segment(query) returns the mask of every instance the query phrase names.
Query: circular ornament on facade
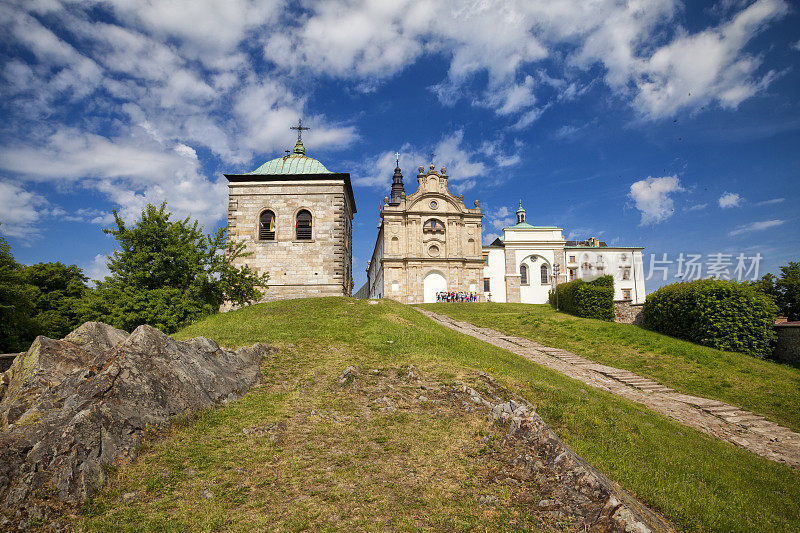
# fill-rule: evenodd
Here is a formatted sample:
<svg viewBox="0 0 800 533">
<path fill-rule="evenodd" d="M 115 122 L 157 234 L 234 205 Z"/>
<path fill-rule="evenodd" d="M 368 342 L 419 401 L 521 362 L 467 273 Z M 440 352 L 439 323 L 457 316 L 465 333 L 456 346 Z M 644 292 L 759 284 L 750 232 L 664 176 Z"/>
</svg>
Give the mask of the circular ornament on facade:
<svg viewBox="0 0 800 533">
<path fill-rule="evenodd" d="M 432 200 L 429 205 L 431 209 L 435 209 L 438 207 L 438 203 L 436 200 Z"/>
<path fill-rule="evenodd" d="M 440 251 L 438 247 L 439 246 L 433 245 L 431 246 L 430 246 L 428 251 L 430 256 L 435 257 L 439 256 Z"/>
</svg>

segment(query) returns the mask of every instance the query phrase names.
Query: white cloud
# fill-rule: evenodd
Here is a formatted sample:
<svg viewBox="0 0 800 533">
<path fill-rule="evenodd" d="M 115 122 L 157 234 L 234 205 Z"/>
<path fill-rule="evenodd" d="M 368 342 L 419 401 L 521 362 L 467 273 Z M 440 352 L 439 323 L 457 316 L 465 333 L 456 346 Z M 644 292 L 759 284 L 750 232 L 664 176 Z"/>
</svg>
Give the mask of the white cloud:
<svg viewBox="0 0 800 533">
<path fill-rule="evenodd" d="M 120 215 L 128 222 L 136 220 L 147 203 L 157 204 L 166 200 L 170 210 L 180 217 L 191 216 L 207 227 L 212 226 L 225 215 L 225 200 L 227 189 L 220 180 L 210 181 L 201 175 L 198 161 L 193 149 L 184 144 L 162 145 L 145 135 L 139 135 L 133 130 L 129 136 L 111 139 L 70 129 L 63 129 L 41 140 L 41 144 L 35 148 L 24 146 L 7 147 L 0 155 L 0 168 L 32 180 L 51 182 L 79 182 L 84 186 L 99 192 L 120 208 Z M 108 220 L 101 217 L 98 221 Z"/>
<path fill-rule="evenodd" d="M 698 211 L 706 209 L 708 205 L 707 203 L 702 203 L 700 204 L 696 204 L 689 206 L 685 207 L 685 211 Z"/>
<path fill-rule="evenodd" d="M 699 107 L 716 101 L 724 108 L 735 108 L 743 101 L 766 87 L 774 79 L 775 73 L 771 71 L 762 76 L 755 75 L 762 62 L 761 58 L 743 54 L 744 46 L 771 21 L 788 13 L 788 5 L 781 0 L 758 0 L 736 15 L 732 20 L 717 27 L 694 34 L 682 34 L 668 44 L 659 48 L 649 57 L 640 62 L 636 70 L 630 73 L 635 77 L 638 90 L 635 103 L 644 115 L 655 118 L 671 115 L 679 109 L 691 106 Z"/>
<path fill-rule="evenodd" d="M 94 281 L 103 281 L 105 277 L 109 276 L 111 273 L 107 265 L 108 255 L 101 254 L 97 254 L 89 265 L 84 270 L 87 277 Z"/>
<path fill-rule="evenodd" d="M 758 0 L 718 26 L 691 34 L 673 20 L 682 9 L 678 0 L 644 0 L 640 2 L 553 0 L 511 0 L 500 7 L 490 2 L 463 3 L 456 0 L 433 0 L 423 3 L 404 0 L 390 3 L 377 0 L 334 0 L 308 4 L 308 18 L 287 17 L 284 28 L 265 37 L 265 56 L 291 73 L 301 69 L 347 79 L 366 80 L 372 88 L 378 80 L 393 76 L 424 55 L 438 54 L 450 60 L 447 79 L 431 81 L 431 88 L 446 106 L 471 93 L 467 87 L 479 73 L 487 73 L 486 88 L 471 95 L 474 103 L 492 108 L 500 116 L 515 116 L 514 126 L 522 130 L 538 118 L 550 102 L 536 105 L 541 85 L 556 89 L 555 101 L 572 99 L 589 87 L 575 83 L 572 66 L 586 71 L 600 65 L 605 82 L 620 96 L 632 102 L 645 118 L 660 118 L 681 109 L 716 102 L 729 109 L 767 87 L 775 73 L 757 74 L 763 59 L 745 54 L 744 47 L 754 35 L 789 11 L 785 0 Z M 552 60 L 562 71 L 551 77 L 542 69 L 543 60 Z M 574 50 L 564 56 L 564 48 Z"/>
<path fill-rule="evenodd" d="M 483 221 L 483 225 L 499 231 L 507 227 L 513 226 L 516 222 L 516 214 L 511 211 L 507 206 L 501 206 L 498 208 L 485 210 L 485 215 Z"/>
<path fill-rule="evenodd" d="M 44 196 L 27 190 L 20 185 L 10 181 L 0 181 L 0 233 L 27 241 L 34 237 L 39 236 L 40 232 L 38 225 L 40 221 L 48 216 L 49 203 Z"/>
<path fill-rule="evenodd" d="M 123 22 L 165 40 L 171 40 L 177 42 L 182 54 L 202 62 L 208 67 L 214 69 L 225 69 L 236 65 L 240 59 L 235 52 L 244 38 L 257 37 L 253 32 L 276 21 L 285 3 L 281 0 L 228 0 L 221 2 L 214 0 L 179 0 L 142 2 L 137 0 L 102 0 L 94 3 L 110 6 Z"/>
<path fill-rule="evenodd" d="M 633 183 L 630 188 L 629 196 L 634 202 L 635 207 L 641 212 L 641 225 L 661 223 L 671 217 L 674 212 L 674 202 L 670 195 L 684 190 L 681 186 L 678 177 L 674 176 L 648 177 Z"/>
<path fill-rule="evenodd" d="M 744 199 L 738 194 L 729 192 L 724 192 L 718 200 L 719 207 L 724 208 L 722 209 L 728 208 L 739 207 Z"/>
<path fill-rule="evenodd" d="M 449 179 L 449 189 L 456 194 L 469 190 L 476 185 L 476 178 L 487 178 L 491 168 L 505 168 L 516 164 L 520 161 L 518 153 L 508 153 L 503 151 L 500 141 L 490 142 L 485 140 L 478 149 L 471 149 L 464 140 L 464 130 L 459 130 L 444 136 L 433 148 L 437 170 L 445 165 Z M 368 157 L 355 165 L 353 183 L 358 186 L 375 187 L 388 192 L 391 185 L 391 179 L 395 165 L 395 150 L 387 150 L 379 154 Z M 400 165 L 404 175 L 404 183 L 408 194 L 416 189 L 415 179 L 419 166 L 427 167 L 430 163 L 430 157 L 425 151 L 407 143 L 400 148 Z"/>
<path fill-rule="evenodd" d="M 797 41 L 790 46 L 796 50 L 800 51 L 800 40 Z"/>
<path fill-rule="evenodd" d="M 484 231 L 482 234 L 482 242 L 484 245 L 488 245 L 492 243 L 495 239 L 499 238 L 500 235 L 497 233 Z"/>
<path fill-rule="evenodd" d="M 583 240 L 587 239 L 592 236 L 597 237 L 602 236 L 605 232 L 604 230 L 596 231 L 591 228 L 581 227 L 572 229 L 567 236 L 567 240 Z"/>
<path fill-rule="evenodd" d="M 756 206 L 775 205 L 781 203 L 785 201 L 785 198 L 774 198 L 772 199 L 766 200 L 758 202 L 755 204 Z"/>
<path fill-rule="evenodd" d="M 730 237 L 754 231 L 760 231 L 779 226 L 785 223 L 785 220 L 775 219 L 771 220 L 760 221 L 738 226 L 737 228 L 729 232 Z"/>
</svg>

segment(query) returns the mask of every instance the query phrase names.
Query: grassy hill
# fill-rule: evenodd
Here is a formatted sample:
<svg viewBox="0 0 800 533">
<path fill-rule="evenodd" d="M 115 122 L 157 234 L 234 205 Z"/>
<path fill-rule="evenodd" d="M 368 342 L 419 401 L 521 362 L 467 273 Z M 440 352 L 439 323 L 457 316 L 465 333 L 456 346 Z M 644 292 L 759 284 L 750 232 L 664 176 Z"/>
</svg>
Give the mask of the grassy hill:
<svg viewBox="0 0 800 533">
<path fill-rule="evenodd" d="M 409 391 L 402 377 L 412 363 L 429 381 L 442 383 L 469 382 L 478 370 L 488 372 L 509 389 L 527 398 L 564 441 L 599 469 L 683 530 L 749 531 L 760 530 L 790 531 L 800 529 L 800 473 L 685 427 L 633 403 L 596 390 L 495 347 L 438 326 L 411 308 L 388 300 L 376 302 L 340 298 L 324 298 L 263 304 L 209 318 L 178 333 L 177 338 L 207 336 L 230 348 L 262 341 L 280 349 L 262 365 L 265 383 L 234 403 L 181 420 L 143 446 L 139 458 L 113 472 L 113 482 L 74 519 L 77 530 L 184 530 L 421 529 L 557 529 L 560 525 L 537 516 L 535 495 L 521 499 L 518 488 L 501 484 L 491 476 L 503 458 L 500 442 L 504 428 L 488 426 L 486 421 L 413 400 L 427 390 Z M 348 365 L 357 365 L 363 374 L 357 391 L 338 385 L 337 378 Z M 498 499 L 492 506 L 480 501 L 487 493 Z M 385 409 L 384 397 L 398 408 Z"/>
<path fill-rule="evenodd" d="M 495 329 L 507 334 L 528 338 L 545 345 L 565 349 L 600 363 L 628 370 L 649 378 L 682 392 L 733 403 L 796 431 L 800 431 L 800 368 L 739 353 L 721 351 L 657 333 L 636 326 L 583 318 L 557 312 L 549 305 L 505 304 L 489 304 L 466 305 L 434 304 L 421 307 L 481 326 Z"/>
</svg>

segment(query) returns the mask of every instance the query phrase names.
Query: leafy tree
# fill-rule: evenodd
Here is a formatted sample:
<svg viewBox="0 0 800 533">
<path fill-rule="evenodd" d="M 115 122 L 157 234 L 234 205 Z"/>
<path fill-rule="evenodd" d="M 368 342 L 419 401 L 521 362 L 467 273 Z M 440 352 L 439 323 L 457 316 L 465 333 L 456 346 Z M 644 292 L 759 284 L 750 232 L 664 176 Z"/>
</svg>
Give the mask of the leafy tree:
<svg viewBox="0 0 800 533">
<path fill-rule="evenodd" d="M 4 238 L 0 237 L 0 352 L 18 352 L 27 348 L 27 343 L 34 331 L 34 323 L 31 317 L 34 310 L 34 302 L 37 290 L 32 286 L 25 283 L 23 273 L 23 265 L 17 263 L 10 251 L 10 246 Z"/>
<path fill-rule="evenodd" d="M 247 266 L 236 267 L 231 264 L 234 258 L 244 256 L 244 244 L 226 247 L 224 229 L 220 228 L 213 236 L 204 234 L 197 221 L 191 222 L 189 218 L 178 221 L 171 221 L 164 202 L 158 207 L 148 204 L 142 213 L 141 220 L 129 228 L 114 210 L 116 228 L 103 230 L 116 238 L 119 249 L 109 258 L 108 265 L 111 275 L 98 284 L 97 288 L 87 301 L 86 309 L 87 315 L 129 331 L 145 323 L 171 333 L 183 326 L 204 316 L 216 313 L 226 300 L 238 305 L 245 305 L 262 297 L 258 287 L 265 287 L 269 276 L 258 274 Z"/>
<path fill-rule="evenodd" d="M 22 274 L 24 282 L 35 287 L 34 307 L 32 318 L 35 324 L 36 334 L 41 334 L 53 338 L 61 338 L 74 329 L 82 322 L 81 310 L 83 298 L 90 292 L 86 283 L 88 279 L 80 268 L 75 265 L 67 266 L 60 262 L 49 262 L 23 267 Z"/>
<path fill-rule="evenodd" d="M 789 264 L 780 268 L 781 272 L 781 276 L 775 283 L 775 289 L 777 293 L 777 301 L 781 313 L 787 316 L 788 320 L 793 321 L 800 320 L 800 262 L 789 262 Z"/>
<path fill-rule="evenodd" d="M 777 279 L 772 273 L 765 273 L 759 280 L 742 282 L 747 285 L 749 285 L 759 291 L 770 296 L 777 301 L 778 294 L 775 286 Z"/>
<path fill-rule="evenodd" d="M 756 281 L 749 283 L 752 287 L 769 296 L 777 303 L 779 310 L 779 314 L 785 316 L 791 321 L 795 321 L 800 320 L 800 262 L 791 262 L 786 266 L 780 267 L 781 273 L 779 278 L 770 273 L 766 274 Z"/>
</svg>

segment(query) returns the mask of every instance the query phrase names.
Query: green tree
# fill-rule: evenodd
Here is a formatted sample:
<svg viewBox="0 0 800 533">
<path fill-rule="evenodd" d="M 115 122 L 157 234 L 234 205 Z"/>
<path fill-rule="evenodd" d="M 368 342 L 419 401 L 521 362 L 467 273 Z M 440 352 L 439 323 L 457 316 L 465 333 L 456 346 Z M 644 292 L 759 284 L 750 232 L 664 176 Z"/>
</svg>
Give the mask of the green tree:
<svg viewBox="0 0 800 533">
<path fill-rule="evenodd" d="M 24 282 L 35 287 L 34 309 L 32 318 L 35 324 L 36 335 L 40 334 L 56 339 L 61 338 L 74 329 L 82 322 L 81 310 L 82 306 L 82 300 L 86 297 L 90 290 L 86 284 L 88 279 L 77 265 L 65 265 L 60 262 L 49 262 L 23 267 L 22 274 Z"/>
<path fill-rule="evenodd" d="M 781 314 L 787 316 L 788 320 L 793 321 L 800 320 L 800 262 L 790 262 L 787 266 L 781 267 L 781 276 L 775 283 L 776 298 Z"/>
<path fill-rule="evenodd" d="M 116 238 L 118 248 L 109 259 L 108 265 L 111 275 L 101 282 L 86 303 L 86 312 L 88 316 L 129 331 L 145 323 L 171 333 L 183 326 L 204 316 L 216 313 L 226 300 L 238 305 L 245 305 L 262 297 L 258 287 L 266 287 L 268 275 L 259 275 L 247 266 L 235 267 L 231 262 L 237 257 L 244 256 L 244 244 L 225 247 L 225 230 L 221 228 L 213 235 L 204 234 L 197 221 L 183 220 L 171 221 L 164 202 L 158 207 L 147 205 L 140 220 L 133 227 L 128 227 L 114 210 L 115 228 L 104 231 Z"/>
<path fill-rule="evenodd" d="M 759 280 L 753 281 L 747 281 L 743 283 L 752 287 L 759 291 L 772 297 L 777 302 L 778 294 L 776 287 L 777 278 L 772 273 L 765 273 Z"/>
<path fill-rule="evenodd" d="M 34 330 L 34 323 L 31 317 L 34 311 L 34 303 L 36 295 L 36 288 L 24 282 L 23 265 L 17 263 L 10 251 L 10 246 L 4 238 L 0 237 L 0 352 L 17 352 L 26 349 Z"/>
</svg>

